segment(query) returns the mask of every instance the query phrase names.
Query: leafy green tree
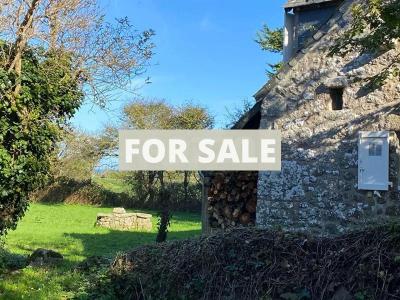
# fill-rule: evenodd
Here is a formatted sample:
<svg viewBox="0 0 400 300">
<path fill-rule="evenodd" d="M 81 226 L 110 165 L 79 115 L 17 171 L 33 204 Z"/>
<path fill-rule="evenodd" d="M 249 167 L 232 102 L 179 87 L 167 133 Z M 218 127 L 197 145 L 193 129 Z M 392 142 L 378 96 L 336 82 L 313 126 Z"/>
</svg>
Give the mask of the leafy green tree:
<svg viewBox="0 0 400 300">
<path fill-rule="evenodd" d="M 128 128 L 135 129 L 174 129 L 174 108 L 162 100 L 136 100 L 125 106 L 123 112 L 124 116 L 125 124 Z"/>
<path fill-rule="evenodd" d="M 22 59 L 21 77 L 0 67 L 0 205 L 0 235 L 5 233 L 8 228 L 13 228 L 28 206 L 28 194 L 48 180 L 50 163 L 49 156 L 52 152 L 57 141 L 62 127 L 67 119 L 72 116 L 81 103 L 83 96 L 78 83 L 71 74 L 72 70 L 71 59 L 68 55 L 57 53 L 45 53 L 39 50 L 31 49 L 26 49 Z M 22 84 L 18 95 L 14 93 L 16 84 Z M 54 65 L 62 65 L 64 68 L 55 68 Z"/>
<path fill-rule="evenodd" d="M 134 129 L 169 129 L 173 128 L 173 107 L 162 101 L 154 100 L 146 102 L 147 101 L 137 100 L 128 105 L 124 109 L 124 114 L 127 126 Z M 160 171 L 157 172 L 151 171 L 147 172 L 133 172 L 134 180 L 134 186 L 137 195 L 148 198 L 141 201 L 153 201 L 156 194 L 156 187 L 157 179 L 163 188 L 164 184 L 164 172 Z M 144 187 L 145 191 L 142 191 Z"/>
<path fill-rule="evenodd" d="M 58 143 L 57 151 L 53 160 L 51 172 L 54 181 L 64 178 L 72 179 L 76 181 L 83 181 L 90 180 L 92 177 L 94 168 L 95 168 L 103 157 L 108 155 L 109 145 L 103 136 L 95 136 L 76 131 L 77 130 L 64 130 L 61 137 L 62 142 Z"/>
<path fill-rule="evenodd" d="M 147 101 L 141 100 L 136 100 L 125 106 L 123 112 L 125 126 L 132 129 L 173 129 L 174 110 L 172 106 L 161 100 L 151 100 Z M 162 187 L 164 186 L 164 172 L 160 171 L 157 172 L 153 171 L 139 171 L 137 172 L 132 172 L 130 177 L 128 177 L 128 182 L 131 184 L 135 194 L 139 197 L 141 202 L 153 202 L 157 194 L 157 182 L 158 180 Z"/>
<path fill-rule="evenodd" d="M 257 32 L 256 41 L 260 46 L 261 50 L 269 52 L 274 53 L 282 54 L 283 50 L 283 46 L 284 34 L 283 28 L 279 28 L 273 29 L 270 28 L 265 24 L 262 29 Z M 282 62 L 279 62 L 275 64 L 268 64 L 270 70 L 267 70 L 267 74 L 269 77 L 273 76 L 279 71 L 282 66 Z"/>
<path fill-rule="evenodd" d="M 283 28 L 271 29 L 266 25 L 265 24 L 261 30 L 257 32 L 257 36 L 256 41 L 260 46 L 263 51 L 267 51 L 275 53 L 282 53 L 283 49 Z"/>
<path fill-rule="evenodd" d="M 178 108 L 175 114 L 174 127 L 178 129 L 211 129 L 214 124 L 214 118 L 210 114 L 204 107 L 188 103 Z M 189 188 L 190 178 L 193 174 L 193 172 L 187 171 L 183 171 L 183 183 L 184 195 L 185 199 L 189 199 Z"/>
<path fill-rule="evenodd" d="M 206 108 L 200 105 L 189 103 L 188 103 L 176 108 L 175 111 L 173 123 L 173 127 L 177 129 L 211 129 L 214 125 L 214 118 Z"/>
<path fill-rule="evenodd" d="M 202 106 L 189 103 L 176 107 L 169 104 L 162 100 L 154 99 L 152 100 L 136 100 L 129 104 L 124 109 L 124 113 L 125 127 L 135 129 L 205 129 L 212 128 L 214 123 L 214 119 L 206 108 Z M 158 186 L 165 190 L 165 182 L 164 178 L 165 172 L 161 171 L 156 172 L 152 171 L 145 172 L 139 171 L 130 173 L 128 180 L 134 190 L 134 194 L 141 198 L 140 202 L 153 202 L 156 198 Z M 189 193 L 189 185 L 191 172 L 183 172 L 183 178 L 184 196 L 187 200 Z"/>
<path fill-rule="evenodd" d="M 367 0 L 353 5 L 352 10 L 352 18 L 350 26 L 338 40 L 331 50 L 331 55 L 337 54 L 343 56 L 351 52 L 358 51 L 361 53 L 374 53 L 378 55 L 391 50 L 397 52 L 381 72 L 369 79 L 369 83 L 375 86 L 381 85 L 391 75 L 398 77 L 400 76 L 400 71 L 399 67 L 400 63 L 399 40 L 400 36 L 400 0 Z"/>
<path fill-rule="evenodd" d="M 130 87 L 132 78 L 143 73 L 152 55 L 153 44 L 150 40 L 155 33 L 151 30 L 140 32 L 134 29 L 126 18 L 119 19 L 112 23 L 106 22 L 97 0 L 0 0 L 0 29 L 2 40 L 0 44 L 0 236 L 14 226 L 27 208 L 29 193 L 43 184 L 49 176 L 50 160 L 61 132 L 67 121 L 75 112 L 82 102 L 83 98 L 90 99 L 99 104 L 105 104 L 111 97 L 115 90 Z"/>
</svg>

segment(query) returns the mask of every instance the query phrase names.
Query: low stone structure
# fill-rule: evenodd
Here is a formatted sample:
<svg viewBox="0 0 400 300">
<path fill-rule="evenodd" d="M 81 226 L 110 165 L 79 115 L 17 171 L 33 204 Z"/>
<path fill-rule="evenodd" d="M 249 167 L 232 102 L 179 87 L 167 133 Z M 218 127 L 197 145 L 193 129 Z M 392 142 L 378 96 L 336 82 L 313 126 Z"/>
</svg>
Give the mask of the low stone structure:
<svg viewBox="0 0 400 300">
<path fill-rule="evenodd" d="M 152 215 L 143 213 L 127 213 L 124 208 L 114 208 L 112 214 L 102 213 L 97 214 L 96 226 L 99 226 L 113 229 L 122 230 L 138 230 L 151 231 L 152 227 L 151 219 Z"/>
</svg>

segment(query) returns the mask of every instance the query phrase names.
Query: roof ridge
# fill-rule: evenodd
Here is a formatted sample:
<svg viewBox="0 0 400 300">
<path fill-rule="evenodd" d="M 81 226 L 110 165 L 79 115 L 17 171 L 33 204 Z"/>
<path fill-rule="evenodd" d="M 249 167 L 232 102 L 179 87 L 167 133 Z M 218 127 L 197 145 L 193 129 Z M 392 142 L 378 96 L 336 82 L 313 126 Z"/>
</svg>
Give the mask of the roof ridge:
<svg viewBox="0 0 400 300">
<path fill-rule="evenodd" d="M 328 2 L 337 1 L 335 0 L 288 0 L 286 4 L 285 3 L 284 8 L 292 8 L 301 6 L 305 6 L 310 5 L 323 3 Z"/>
<path fill-rule="evenodd" d="M 258 99 L 264 96 L 281 80 L 283 75 L 287 74 L 287 73 L 306 54 L 309 47 L 320 40 L 335 24 L 339 24 L 342 28 L 347 24 L 344 22 L 339 23 L 343 16 L 350 6 L 354 1 L 352 0 L 345 0 L 339 6 L 336 13 L 323 25 L 313 34 L 313 36 L 306 40 L 304 47 L 300 50 L 292 57 L 290 61 L 286 62 L 278 72 L 260 89 L 253 95 L 257 102 L 263 99 Z"/>
</svg>

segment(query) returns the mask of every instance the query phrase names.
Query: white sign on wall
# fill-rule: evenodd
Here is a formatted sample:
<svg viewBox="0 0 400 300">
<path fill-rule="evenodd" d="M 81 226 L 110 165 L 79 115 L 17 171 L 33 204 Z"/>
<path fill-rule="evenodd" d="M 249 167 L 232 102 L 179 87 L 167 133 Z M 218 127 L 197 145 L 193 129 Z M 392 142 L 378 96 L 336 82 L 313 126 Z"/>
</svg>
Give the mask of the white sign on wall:
<svg viewBox="0 0 400 300">
<path fill-rule="evenodd" d="M 385 131 L 370 132 L 368 131 L 363 131 L 359 133 L 358 158 L 358 188 L 364 190 L 378 190 L 387 191 L 389 184 L 389 132 Z"/>
</svg>

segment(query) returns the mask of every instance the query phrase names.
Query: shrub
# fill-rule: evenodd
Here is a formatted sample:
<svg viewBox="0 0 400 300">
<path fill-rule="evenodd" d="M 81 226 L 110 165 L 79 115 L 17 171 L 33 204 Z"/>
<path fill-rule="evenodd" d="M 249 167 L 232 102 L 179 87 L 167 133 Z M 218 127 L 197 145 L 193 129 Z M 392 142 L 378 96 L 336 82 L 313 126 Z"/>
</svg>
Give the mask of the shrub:
<svg viewBox="0 0 400 300">
<path fill-rule="evenodd" d="M 138 247 L 128 253 L 119 255 L 115 260 L 111 269 L 111 281 L 117 297 L 121 299 L 343 299 L 345 294 L 355 297 L 361 293 L 367 297 L 363 299 L 392 299 L 400 297 L 400 276 L 399 269 L 400 229 L 389 226 L 382 226 L 335 237 L 318 238 L 300 234 L 291 234 L 280 232 L 244 228 L 188 240 L 163 243 Z"/>
<path fill-rule="evenodd" d="M 155 178 L 151 178 L 151 172 L 133 172 L 126 175 L 124 179 L 129 188 L 130 202 L 131 207 L 146 209 L 151 209 L 155 210 L 163 207 L 163 199 L 157 196 L 160 194 L 162 187 L 155 174 Z M 178 174 L 174 173 L 175 174 L 170 174 L 173 178 L 169 181 L 164 183 L 164 189 L 169 192 L 170 196 L 169 203 L 169 207 L 171 211 L 201 211 L 202 193 L 202 188 L 200 183 L 195 181 L 189 181 L 186 193 L 185 191 L 185 187 Z"/>
<path fill-rule="evenodd" d="M 101 185 L 90 180 L 79 181 L 74 179 L 61 177 L 45 187 L 36 191 L 30 195 L 31 202 L 52 203 L 85 204 L 91 205 L 112 206 L 121 206 L 126 208 L 158 210 L 164 206 L 159 197 L 153 201 L 146 201 L 136 197 L 133 193 L 115 192 L 110 190 Z M 185 199 L 182 184 L 178 183 L 166 185 L 170 195 L 169 208 L 173 211 L 189 211 L 198 212 L 201 208 L 201 185 L 189 185 L 189 192 L 190 198 Z"/>
<path fill-rule="evenodd" d="M 13 254 L 4 249 L 0 241 L 0 274 L 4 272 L 20 269 L 24 268 L 27 264 L 27 260 L 25 256 L 17 254 Z"/>
<path fill-rule="evenodd" d="M 44 188 L 37 191 L 31 195 L 31 199 L 33 202 L 52 203 L 82 204 L 95 205 L 101 205 L 122 206 L 122 199 L 124 198 L 124 194 L 115 193 L 104 188 L 100 185 L 95 183 L 90 180 L 79 181 L 74 179 L 61 177 L 51 184 L 50 184 Z"/>
</svg>

